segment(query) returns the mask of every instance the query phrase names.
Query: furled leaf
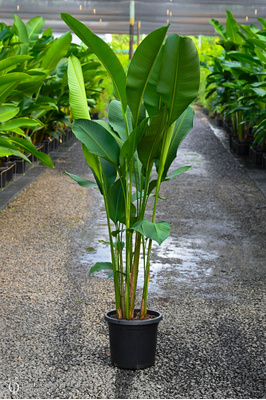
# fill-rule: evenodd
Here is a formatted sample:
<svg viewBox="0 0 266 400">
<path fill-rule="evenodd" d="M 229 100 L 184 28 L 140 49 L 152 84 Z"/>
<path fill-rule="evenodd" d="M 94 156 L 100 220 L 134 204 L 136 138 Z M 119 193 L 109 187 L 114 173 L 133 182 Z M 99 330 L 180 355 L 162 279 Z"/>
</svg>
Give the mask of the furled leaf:
<svg viewBox="0 0 266 400">
<path fill-rule="evenodd" d="M 227 35 L 231 41 L 238 44 L 242 42 L 242 38 L 241 37 L 238 33 L 240 31 L 238 25 L 236 21 L 233 17 L 232 13 L 230 11 L 226 10 L 227 15 L 226 24 L 226 31 Z"/>
<path fill-rule="evenodd" d="M 162 221 L 157 223 L 153 223 L 145 219 L 137 222 L 133 225 L 132 229 L 138 232 L 139 232 L 147 238 L 148 238 L 155 241 L 160 245 L 165 239 L 167 239 L 170 233 L 170 226 L 168 222 L 164 221 Z"/>
<path fill-rule="evenodd" d="M 145 132 L 146 126 L 147 128 L 148 118 L 146 118 L 146 119 L 142 121 L 140 125 L 136 128 L 138 129 L 132 131 L 128 138 L 124 143 L 121 149 L 119 158 L 119 162 L 122 168 L 123 168 L 125 164 L 125 160 L 127 160 L 128 167 L 133 157 L 136 150 L 138 144 Z"/>
<path fill-rule="evenodd" d="M 88 108 L 87 99 L 84 83 L 83 75 L 81 65 L 79 59 L 72 55 L 68 59 L 68 75 L 69 97 L 69 101 L 72 115 L 73 119 L 90 119 L 90 116 Z"/>
<path fill-rule="evenodd" d="M 123 188 L 121 182 L 122 181 L 119 180 L 118 179 L 110 189 L 108 193 L 107 197 L 109 212 L 110 217 L 113 222 L 116 223 L 122 219 L 125 215 L 125 196 L 124 198 L 125 190 L 125 184 Z"/>
<path fill-rule="evenodd" d="M 127 131 L 125 125 L 125 123 L 122 110 L 121 102 L 116 100 L 112 100 L 109 106 L 108 115 L 109 123 L 113 129 L 117 132 L 120 137 L 124 142 L 127 138 Z M 128 127 L 128 131 L 131 132 L 132 128 L 131 118 L 130 113 L 130 111 L 127 107 L 127 118 L 129 126 Z"/>
<path fill-rule="evenodd" d="M 100 38 L 96 35 L 91 32 L 85 25 L 70 15 L 66 13 L 62 13 L 61 16 L 64 21 L 83 42 L 93 51 L 100 60 L 107 70 L 113 82 L 122 105 L 124 112 L 126 112 L 127 103 L 126 98 L 125 87 L 126 79 L 124 71 L 122 66 L 119 60 L 115 54 L 108 45 Z"/>
<path fill-rule="evenodd" d="M 214 28 L 217 33 L 226 41 L 228 38 L 226 31 L 226 30 L 222 24 L 218 21 L 214 19 L 210 19 L 210 23 Z"/>
</svg>

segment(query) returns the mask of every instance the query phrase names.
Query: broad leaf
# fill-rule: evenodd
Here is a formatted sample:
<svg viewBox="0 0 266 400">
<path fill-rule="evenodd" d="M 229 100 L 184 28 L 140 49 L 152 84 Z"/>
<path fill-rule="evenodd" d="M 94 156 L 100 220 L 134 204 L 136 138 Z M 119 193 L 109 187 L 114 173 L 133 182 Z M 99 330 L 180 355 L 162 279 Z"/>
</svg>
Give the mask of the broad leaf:
<svg viewBox="0 0 266 400">
<path fill-rule="evenodd" d="M 243 41 L 238 33 L 240 31 L 238 25 L 238 24 L 235 19 L 234 19 L 232 14 L 230 11 L 226 10 L 227 15 L 226 24 L 226 31 L 227 35 L 231 41 L 237 44 L 239 44 Z"/>
<path fill-rule="evenodd" d="M 122 219 L 125 215 L 125 196 L 124 198 L 125 190 L 125 184 L 123 188 L 120 180 L 117 180 L 113 186 L 110 189 L 107 196 L 108 205 L 110 218 L 115 224 Z"/>
<path fill-rule="evenodd" d="M 155 241 L 160 245 L 165 239 L 167 239 L 170 233 L 170 225 L 168 222 L 164 221 L 156 223 L 153 223 L 149 221 L 144 219 L 144 220 L 137 222 L 133 225 L 132 229 L 138 232 L 139 232 L 147 238 L 148 238 Z"/>
<path fill-rule="evenodd" d="M 30 44 L 33 44 L 38 40 L 39 36 L 42 32 L 43 27 L 45 23 L 45 19 L 41 17 L 37 16 L 32 18 L 26 23 L 27 34 L 28 32 L 28 37 Z"/>
<path fill-rule="evenodd" d="M 121 167 L 124 168 L 125 162 L 126 159 L 128 167 L 133 157 L 136 150 L 138 144 L 145 132 L 146 126 L 147 128 L 148 118 L 144 119 L 146 120 L 143 120 L 136 130 L 132 131 L 128 138 L 124 143 L 121 149 L 119 158 L 119 162 Z"/>
<path fill-rule="evenodd" d="M 70 47 L 71 42 L 72 38 L 71 34 L 68 32 L 64 34 L 59 38 L 54 40 L 51 46 L 48 50 L 43 59 L 41 65 L 43 69 L 53 71 L 51 70 L 55 69 L 60 59 L 61 60 L 66 55 Z"/>
<path fill-rule="evenodd" d="M 18 128 L 25 127 L 31 127 L 40 126 L 42 125 L 39 121 L 24 117 L 26 118 L 19 118 L 8 121 L 0 125 L 0 130 L 12 131 Z"/>
<path fill-rule="evenodd" d="M 127 77 L 127 84 L 126 91 L 128 104 L 131 110 L 133 118 L 133 123 L 137 124 L 143 97 L 145 90 L 153 69 L 167 32 L 168 27 L 162 27 L 150 33 L 140 44 L 136 50 L 129 66 Z"/>
<path fill-rule="evenodd" d="M 160 110 L 158 115 L 153 118 L 149 127 L 148 127 L 146 135 L 141 139 L 137 147 L 138 151 L 138 155 L 141 162 L 145 170 L 145 176 L 146 172 L 150 170 L 152 164 L 156 158 L 160 155 L 162 147 L 162 140 L 165 128 L 167 115 L 167 111 L 166 106 Z"/>
<path fill-rule="evenodd" d="M 90 119 L 90 116 L 88 108 L 87 99 L 84 83 L 82 70 L 81 65 L 79 59 L 72 55 L 68 59 L 68 75 L 69 97 L 69 101 L 72 115 L 73 119 Z"/>
<path fill-rule="evenodd" d="M 0 107 L 0 122 L 4 122 L 7 121 L 15 116 L 19 112 L 19 108 L 12 104 L 5 104 L 1 106 Z M 0 129 L 2 130 L 1 126 L 0 124 Z"/>
<path fill-rule="evenodd" d="M 116 165 L 118 165 L 119 155 L 120 150 L 118 145 L 116 141 L 110 133 L 103 127 L 95 122 L 90 120 L 79 119 L 74 121 L 73 126 L 73 131 L 76 137 L 86 146 L 89 151 L 94 154 L 104 158 L 110 161 Z"/>
<path fill-rule="evenodd" d="M 16 87 L 18 84 L 18 82 L 8 82 L 10 83 L 2 84 L 0 85 L 1 89 L 0 94 L 0 104 L 3 103 Z"/>
<path fill-rule="evenodd" d="M 31 59 L 33 59 L 34 58 L 28 55 L 16 55 L 18 56 L 14 56 L 1 60 L 0 63 L 0 71 L 2 71 L 14 65 L 22 63 Z"/>
<path fill-rule="evenodd" d="M 176 34 L 172 34 L 167 39 L 164 50 L 164 56 L 159 76 L 159 80 L 157 89 L 162 98 L 162 100 L 167 106 L 169 114 L 169 126 L 174 122 L 197 96 L 200 77 L 199 63 L 197 50 L 192 40 L 186 37 L 181 37 Z"/>
<path fill-rule="evenodd" d="M 113 129 L 117 132 L 120 137 L 124 142 L 127 138 L 127 130 L 125 126 L 125 123 L 122 110 L 121 102 L 116 100 L 112 100 L 109 106 L 108 115 L 108 117 L 109 123 Z M 128 127 L 128 131 L 131 132 L 132 128 L 131 117 L 129 108 L 127 108 L 127 115 Z"/>
<path fill-rule="evenodd" d="M 67 175 L 80 185 L 80 186 L 85 187 L 91 187 L 96 186 L 96 183 L 88 180 L 86 179 L 73 174 L 67 173 L 69 172 L 64 171 L 63 173 Z"/>
<path fill-rule="evenodd" d="M 191 129 L 193 128 L 193 124 L 194 112 L 193 108 L 189 106 L 181 115 L 176 122 L 175 125 L 172 138 L 170 144 L 167 155 L 164 168 L 162 179 L 166 177 L 168 171 L 172 163 L 175 159 L 177 154 L 178 149 L 183 140 Z"/>
<path fill-rule="evenodd" d="M 213 26 L 215 30 L 225 41 L 228 40 L 228 36 L 227 35 L 226 30 L 222 24 L 218 21 L 214 19 L 210 19 L 209 23 Z"/>
<path fill-rule="evenodd" d="M 10 155 L 17 155 L 22 158 L 29 163 L 30 163 L 29 159 L 21 152 L 19 147 L 13 144 L 7 139 L 0 137 L 0 156 L 2 157 Z"/>
<path fill-rule="evenodd" d="M 53 163 L 49 156 L 48 155 L 37 150 L 34 145 L 27 140 L 21 138 L 15 137 L 9 137 L 9 141 L 13 144 L 15 144 L 19 149 L 24 151 L 33 155 L 41 161 L 43 165 L 54 168 L 53 167 Z"/>
<path fill-rule="evenodd" d="M 85 25 L 70 15 L 66 13 L 62 13 L 61 16 L 64 21 L 83 42 L 93 51 L 100 60 L 107 70 L 113 82 L 122 105 L 124 112 L 126 112 L 126 108 L 127 106 L 125 88 L 126 79 L 124 71 L 122 66 L 118 58 L 108 45 L 100 38 L 96 35 L 91 32 Z"/>
<path fill-rule="evenodd" d="M 113 266 L 111 262 L 98 262 L 92 267 L 91 268 L 89 274 L 90 275 L 95 272 L 105 270 L 113 270 Z"/>
</svg>

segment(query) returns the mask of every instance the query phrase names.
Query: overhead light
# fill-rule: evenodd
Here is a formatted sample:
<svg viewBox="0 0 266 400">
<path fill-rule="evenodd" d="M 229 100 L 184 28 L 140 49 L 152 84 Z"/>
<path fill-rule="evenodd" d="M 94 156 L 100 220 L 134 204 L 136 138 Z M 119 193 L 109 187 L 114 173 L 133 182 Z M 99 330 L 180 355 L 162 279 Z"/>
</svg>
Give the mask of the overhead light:
<svg viewBox="0 0 266 400">
<path fill-rule="evenodd" d="M 169 19 L 167 19 L 167 24 L 169 24 Z"/>
<path fill-rule="evenodd" d="M 96 9 L 93 9 L 93 14 L 96 14 Z"/>
<path fill-rule="evenodd" d="M 255 9 L 255 15 L 257 15 L 257 9 Z"/>
<path fill-rule="evenodd" d="M 172 12 L 170 12 L 170 18 L 172 16 Z"/>
<path fill-rule="evenodd" d="M 17 10 L 20 10 L 20 6 L 18 4 L 17 6 Z"/>
<path fill-rule="evenodd" d="M 246 21 L 248 21 L 248 16 L 246 16 Z"/>
<path fill-rule="evenodd" d="M 102 19 L 100 17 L 99 22 L 102 23 Z"/>
<path fill-rule="evenodd" d="M 82 5 L 80 5 L 79 8 L 79 10 L 82 10 Z"/>
</svg>

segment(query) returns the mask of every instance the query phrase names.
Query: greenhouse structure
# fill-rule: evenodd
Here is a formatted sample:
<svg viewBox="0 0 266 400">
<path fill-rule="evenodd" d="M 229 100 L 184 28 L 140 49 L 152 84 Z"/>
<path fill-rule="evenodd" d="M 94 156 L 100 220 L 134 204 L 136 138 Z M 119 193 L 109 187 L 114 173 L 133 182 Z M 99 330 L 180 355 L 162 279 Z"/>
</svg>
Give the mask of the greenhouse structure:
<svg viewBox="0 0 266 400">
<path fill-rule="evenodd" d="M 0 277 L 0 399 L 180 399 L 265 399 L 265 354 L 266 176 L 266 2 L 241 0 L 116 0 L 0 0 L 0 218 L 1 224 Z"/>
</svg>

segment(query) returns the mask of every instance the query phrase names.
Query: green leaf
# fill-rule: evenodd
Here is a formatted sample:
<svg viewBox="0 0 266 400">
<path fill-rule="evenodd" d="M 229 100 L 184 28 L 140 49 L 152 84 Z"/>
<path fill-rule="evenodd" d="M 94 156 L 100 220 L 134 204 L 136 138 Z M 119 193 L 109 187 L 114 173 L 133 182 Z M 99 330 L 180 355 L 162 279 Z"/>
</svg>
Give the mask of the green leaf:
<svg viewBox="0 0 266 400">
<path fill-rule="evenodd" d="M 191 167 L 193 166 L 183 166 L 185 167 L 180 167 L 170 174 L 170 175 L 165 178 L 165 181 L 172 179 L 181 174 L 193 168 Z"/>
<path fill-rule="evenodd" d="M 38 40 L 39 36 L 42 32 L 43 27 L 45 23 L 45 19 L 41 17 L 37 16 L 32 18 L 26 23 L 27 34 L 28 32 L 28 37 L 30 44 L 33 44 Z"/>
<path fill-rule="evenodd" d="M 2 157 L 10 155 L 16 155 L 22 158 L 29 163 L 30 163 L 29 159 L 21 152 L 18 150 L 20 150 L 18 146 L 12 145 L 12 143 L 7 139 L 0 137 L 0 156 Z"/>
<path fill-rule="evenodd" d="M 0 130 L 12 131 L 18 128 L 25 127 L 31 127 L 40 126 L 42 125 L 39 121 L 25 117 L 23 118 L 19 118 L 8 121 L 0 125 Z"/>
<path fill-rule="evenodd" d="M 132 131 L 127 140 L 126 140 L 121 148 L 120 152 L 119 161 L 121 167 L 123 168 L 125 165 L 125 160 L 127 160 L 128 167 L 133 157 L 136 150 L 138 144 L 140 140 L 144 134 L 148 123 L 148 118 L 144 119 L 146 120 L 143 120 L 136 130 Z"/>
<path fill-rule="evenodd" d="M 226 30 L 222 24 L 218 21 L 214 19 L 210 19 L 210 23 L 214 28 L 217 33 L 226 41 L 228 40 L 228 36 L 227 35 Z"/>
<path fill-rule="evenodd" d="M 69 172 L 64 171 L 63 173 L 67 175 L 79 184 L 80 186 L 85 187 L 91 187 L 96 186 L 96 183 L 88 180 L 86 179 L 73 174 L 67 173 Z"/>
<path fill-rule="evenodd" d="M 117 175 L 117 171 L 114 165 L 112 164 L 108 161 L 102 158 L 100 158 L 100 161 L 102 172 L 103 177 L 107 190 L 111 187 L 112 187 L 116 179 Z"/>
<path fill-rule="evenodd" d="M 15 116 L 19 112 L 19 108 L 14 105 L 10 104 L 5 104 L 1 106 L 0 107 L 0 122 L 4 122 L 7 121 Z M 2 129 L 1 126 L 0 124 L 0 129 Z"/>
<path fill-rule="evenodd" d="M 69 97 L 69 101 L 72 115 L 73 119 L 90 119 L 90 116 L 88 108 L 87 99 L 84 83 L 82 70 L 81 65 L 79 59 L 72 55 L 68 59 L 68 75 Z"/>
<path fill-rule="evenodd" d="M 53 167 L 53 163 L 49 156 L 48 155 L 37 150 L 34 145 L 27 140 L 21 138 L 15 137 L 10 137 L 9 140 L 10 142 L 15 144 L 19 149 L 31 154 L 32 154 L 41 161 L 43 165 L 54 168 Z"/>
<path fill-rule="evenodd" d="M 239 44 L 243 41 L 242 40 L 238 32 L 240 32 L 238 25 L 238 24 L 235 19 L 234 19 L 232 14 L 230 11 L 226 10 L 227 15 L 226 24 L 226 31 L 227 35 L 229 38 L 233 43 Z"/>
<path fill-rule="evenodd" d="M 167 32 L 169 26 L 158 29 L 150 33 L 140 44 L 137 48 L 131 61 L 128 70 L 126 91 L 128 104 L 131 110 L 133 118 L 133 123 L 137 124 L 143 97 L 145 90 L 153 69 Z"/>
<path fill-rule="evenodd" d="M 59 38 L 54 40 L 51 46 L 48 50 L 45 56 L 42 61 L 41 65 L 43 69 L 51 71 L 55 69 L 60 59 L 61 60 L 66 55 L 70 47 L 71 42 L 72 38 L 71 34 L 68 32 L 64 34 Z"/>
<path fill-rule="evenodd" d="M 193 108 L 189 106 L 181 115 L 176 122 L 175 125 L 172 138 L 170 144 L 167 155 L 164 168 L 162 179 L 166 177 L 168 171 L 173 161 L 175 160 L 178 148 L 188 133 L 193 127 L 193 119 L 195 114 Z"/>
<path fill-rule="evenodd" d="M 13 14 L 14 22 L 14 24 L 16 28 L 18 33 L 19 41 L 26 43 L 30 42 L 29 41 L 28 35 L 27 31 L 26 26 L 24 23 L 17 15 Z"/>
<path fill-rule="evenodd" d="M 91 268 L 89 274 L 90 275 L 95 272 L 103 270 L 113 270 L 113 266 L 111 262 L 98 262 L 92 267 Z"/>
<path fill-rule="evenodd" d="M 197 96 L 200 78 L 200 72 L 198 55 L 197 50 L 192 40 L 187 37 L 181 37 L 176 34 L 172 34 L 167 39 L 164 50 L 164 55 L 159 76 L 159 80 L 157 88 L 158 92 L 161 96 L 163 101 L 167 106 L 169 114 L 169 126 L 174 122 Z"/>
<path fill-rule="evenodd" d="M 0 86 L 5 85 L 3 84 L 18 82 L 19 84 L 19 82 L 31 79 L 30 75 L 29 75 L 25 73 L 16 72 L 12 72 L 0 77 Z"/>
<path fill-rule="evenodd" d="M 125 188 L 125 184 L 123 189 L 121 182 L 120 180 L 117 180 L 111 188 L 109 189 L 107 197 L 109 212 L 110 217 L 111 219 L 115 224 L 122 219 L 125 215 L 125 200 L 124 196 Z"/>
<path fill-rule="evenodd" d="M 64 21 L 83 42 L 93 51 L 100 60 L 107 70 L 113 82 L 122 105 L 124 112 L 126 112 L 127 105 L 125 87 L 126 79 L 124 71 L 122 66 L 118 58 L 109 46 L 100 38 L 96 35 L 91 32 L 85 25 L 70 15 L 66 13 L 62 13 L 61 16 Z"/>
<path fill-rule="evenodd" d="M 120 101 L 114 100 L 109 104 L 108 117 L 109 123 L 113 129 L 117 132 L 120 137 L 124 142 L 127 138 L 127 131 L 125 125 L 121 103 Z M 131 132 L 132 128 L 131 117 L 129 108 L 127 108 L 127 119 L 129 123 L 129 132 Z"/>
<path fill-rule="evenodd" d="M 156 158 L 160 156 L 161 152 L 162 144 L 162 140 L 166 123 L 167 111 L 166 106 L 159 111 L 159 114 L 152 119 L 149 127 L 148 127 L 146 135 L 141 139 L 137 147 L 138 151 L 138 155 L 140 160 L 144 167 L 145 173 L 150 170 L 152 164 Z"/>
<path fill-rule="evenodd" d="M 31 59 L 33 59 L 34 58 L 28 55 L 16 55 L 18 56 L 14 56 L 1 60 L 0 63 L 0 71 L 2 71 L 14 65 L 22 63 Z"/>
<path fill-rule="evenodd" d="M 73 131 L 76 137 L 88 148 L 89 152 L 104 158 L 110 161 L 116 165 L 118 165 L 119 155 L 120 150 L 118 145 L 116 141 L 110 133 L 104 128 L 100 125 L 93 121 L 89 120 L 78 119 L 74 121 L 73 126 Z"/>
<path fill-rule="evenodd" d="M 133 225 L 132 229 L 138 232 L 139 232 L 146 237 L 157 242 L 159 245 L 166 239 L 167 239 L 170 233 L 170 225 L 167 221 L 162 221 L 157 223 L 153 223 L 145 219 L 137 222 Z"/>
<path fill-rule="evenodd" d="M 0 84 L 1 89 L 0 94 L 0 104 L 3 103 L 16 87 L 18 84 L 18 82 L 11 82 L 4 84 Z"/>
</svg>

